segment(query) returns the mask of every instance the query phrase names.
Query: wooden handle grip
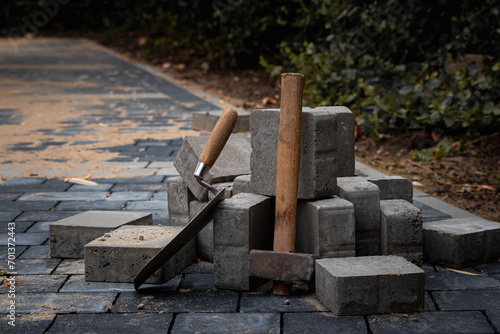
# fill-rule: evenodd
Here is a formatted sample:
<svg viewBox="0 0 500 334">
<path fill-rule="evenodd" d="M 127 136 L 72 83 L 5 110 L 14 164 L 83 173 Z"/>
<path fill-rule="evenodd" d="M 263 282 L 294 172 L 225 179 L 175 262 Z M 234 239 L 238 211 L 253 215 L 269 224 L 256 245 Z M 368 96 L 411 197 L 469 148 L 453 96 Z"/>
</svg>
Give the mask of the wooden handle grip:
<svg viewBox="0 0 500 334">
<path fill-rule="evenodd" d="M 235 110 L 231 108 L 227 108 L 222 114 L 216 124 L 198 160 L 211 167 L 215 162 L 219 156 L 227 141 L 236 123 L 238 114 Z"/>
<path fill-rule="evenodd" d="M 301 117 L 304 79 L 303 75 L 295 73 L 286 73 L 281 75 L 281 103 L 279 133 L 277 157 L 276 194 L 275 225 L 274 243 L 273 250 L 280 252 L 295 252 L 296 225 L 296 213 L 300 162 L 301 140 Z"/>
</svg>

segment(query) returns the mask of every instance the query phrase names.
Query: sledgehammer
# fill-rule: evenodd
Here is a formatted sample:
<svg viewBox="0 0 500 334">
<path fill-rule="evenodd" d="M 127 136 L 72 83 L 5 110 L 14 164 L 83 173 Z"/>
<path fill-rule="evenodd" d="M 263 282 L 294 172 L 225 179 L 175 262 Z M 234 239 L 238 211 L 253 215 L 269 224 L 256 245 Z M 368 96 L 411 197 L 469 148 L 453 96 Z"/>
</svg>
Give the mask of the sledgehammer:
<svg viewBox="0 0 500 334">
<path fill-rule="evenodd" d="M 250 270 L 252 275 L 265 278 L 275 279 L 273 290 L 273 294 L 284 295 L 291 294 L 288 288 L 282 281 L 287 281 L 291 277 L 289 272 L 298 274 L 304 267 L 303 256 L 295 253 L 296 225 L 296 215 L 300 161 L 301 141 L 301 125 L 302 103 L 304 79 L 303 75 L 296 73 L 286 73 L 281 75 L 281 103 L 279 133 L 277 155 L 275 226 L 273 249 L 274 254 L 267 254 L 269 261 L 263 262 L 267 255 L 259 251 L 251 251 L 250 256 Z M 252 268 L 256 269 L 254 264 L 263 271 L 257 272 L 252 272 Z M 306 267 L 314 267 L 314 259 L 311 265 Z M 276 266 L 277 261 L 282 266 Z M 302 280 L 301 276 L 295 278 Z M 272 259 L 278 259 L 273 263 Z"/>
</svg>

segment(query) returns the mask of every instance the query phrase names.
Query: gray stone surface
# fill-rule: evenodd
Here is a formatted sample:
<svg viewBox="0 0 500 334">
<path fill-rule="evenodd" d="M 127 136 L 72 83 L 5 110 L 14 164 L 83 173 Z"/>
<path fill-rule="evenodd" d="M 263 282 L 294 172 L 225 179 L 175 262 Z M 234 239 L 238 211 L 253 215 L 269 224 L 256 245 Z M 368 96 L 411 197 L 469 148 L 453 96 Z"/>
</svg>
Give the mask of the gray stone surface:
<svg viewBox="0 0 500 334">
<path fill-rule="evenodd" d="M 34 245 L 36 246 L 31 246 L 23 252 L 22 253 L 19 257 L 21 259 L 36 259 L 49 258 L 49 245 Z M 18 250 L 16 245 L 16 247 L 16 253 Z"/>
<path fill-rule="evenodd" d="M 15 277 L 16 281 L 15 286 L 16 292 L 21 293 L 57 293 L 62 285 L 64 284 L 68 277 L 67 275 L 59 275 L 16 275 Z M 4 294 L 9 293 L 9 289 L 2 288 L 0 290 L 0 294 Z M 1 296 L 4 298 L 6 296 Z"/>
<path fill-rule="evenodd" d="M 153 191 L 129 191 L 119 192 L 113 191 L 109 197 L 108 196 L 107 201 L 119 201 L 121 202 L 126 201 L 146 201 L 150 200 L 153 195 Z"/>
<path fill-rule="evenodd" d="M 396 334 L 403 333 L 472 333 L 476 334 L 483 333 L 494 333 L 493 329 L 488 323 L 485 317 L 479 312 L 424 312 L 401 315 L 401 314 L 368 316 L 368 322 L 373 333 L 392 333 Z"/>
<path fill-rule="evenodd" d="M 487 316 L 491 324 L 498 334 L 499 331 L 500 333 L 500 309 L 496 310 L 490 310 L 486 312 L 486 316 Z"/>
<path fill-rule="evenodd" d="M 56 314 L 45 314 L 41 315 L 37 314 L 17 314 L 16 317 L 15 327 L 11 326 L 8 322 L 9 320 L 6 315 L 5 321 L 0 322 L 0 332 L 5 333 L 11 333 L 15 331 L 16 333 L 29 334 L 34 334 L 45 333 L 51 324 Z"/>
<path fill-rule="evenodd" d="M 101 236 L 105 233 L 124 225 L 152 225 L 152 217 L 150 213 L 132 212 L 87 211 L 83 213 L 70 217 L 61 220 L 50 224 L 50 257 L 75 258 L 83 258 L 84 254 L 84 246 L 91 241 Z"/>
<path fill-rule="evenodd" d="M 403 177 L 397 176 L 385 176 L 387 177 L 371 178 L 366 179 L 375 184 L 379 187 L 380 195 L 380 200 L 399 199 L 405 200 L 411 203 L 413 202 L 413 186 L 410 180 Z"/>
<path fill-rule="evenodd" d="M 88 191 L 78 192 L 44 192 L 30 193 L 26 193 L 16 200 L 19 201 L 74 201 L 79 200 L 83 201 L 98 200 L 103 200 L 107 198 L 108 192 L 99 191 L 89 192 Z"/>
<path fill-rule="evenodd" d="M 408 201 L 401 199 L 395 199 L 391 200 L 380 200 L 381 222 L 381 249 L 382 255 L 392 255 L 401 256 L 405 258 L 409 261 L 417 265 L 422 265 L 423 255 L 423 235 L 421 211 Z"/>
<path fill-rule="evenodd" d="M 334 315 L 358 315 L 422 311 L 424 306 L 424 271 L 401 257 L 391 256 L 370 256 L 368 257 L 336 258 L 316 260 L 316 292 L 319 298 L 330 310 Z"/>
<path fill-rule="evenodd" d="M 242 175 L 237 177 L 236 177 L 233 182 L 233 195 L 235 195 L 241 193 L 253 193 L 251 186 L 251 175 Z"/>
<path fill-rule="evenodd" d="M 287 334 L 291 333 L 312 334 L 325 334 L 336 333 L 351 334 L 366 333 L 367 331 L 364 318 L 360 316 L 346 317 L 336 317 L 328 313 L 316 313 L 284 313 L 283 318 L 284 328 L 283 333 Z"/>
<path fill-rule="evenodd" d="M 111 183 L 106 183 L 104 184 L 100 184 L 92 186 L 83 185 L 77 184 L 73 184 L 67 191 L 73 192 L 74 191 L 78 192 L 87 191 L 108 191 L 112 188 L 113 184 Z"/>
<path fill-rule="evenodd" d="M 271 198 L 255 194 L 242 193 L 225 200 L 218 204 L 214 219 L 214 279 L 215 285 L 218 289 L 249 290 L 250 286 L 248 255 L 250 249 L 259 249 L 268 250 L 272 248 L 274 221 L 274 212 Z"/>
<path fill-rule="evenodd" d="M 19 246 L 42 245 L 48 238 L 47 233 L 16 233 L 14 238 L 15 242 L 13 242 L 9 235 L 6 233 L 0 236 L 0 245 L 6 246 L 10 243 Z"/>
<path fill-rule="evenodd" d="M 240 311 L 243 312 L 324 312 L 328 310 L 315 296 L 302 296 L 298 295 L 284 296 L 260 293 L 242 293 L 240 305 Z"/>
<path fill-rule="evenodd" d="M 432 295 L 438 306 L 441 311 L 479 310 L 483 311 L 493 309 L 500 309 L 499 301 L 500 299 L 500 289 L 492 289 L 490 290 L 484 290 L 454 291 L 440 291 L 432 292 Z"/>
<path fill-rule="evenodd" d="M 55 208 L 55 210 L 70 210 L 68 211 L 79 210 L 111 210 L 118 211 L 123 209 L 128 201 L 61 201 Z"/>
<path fill-rule="evenodd" d="M 213 274 L 185 274 L 181 284 L 180 288 L 195 291 L 204 291 L 213 290 L 215 287 L 213 278 Z"/>
<path fill-rule="evenodd" d="M 61 261 L 61 259 L 52 259 L 49 258 L 45 259 L 22 259 L 16 260 L 14 265 L 15 269 L 10 271 L 7 267 L 8 263 L 6 262 L 0 262 L 0 271 L 6 272 L 10 272 L 14 271 L 21 275 L 34 275 L 51 274 Z"/>
<path fill-rule="evenodd" d="M 185 314 L 181 314 L 176 317 L 175 323 L 172 329 L 173 333 L 185 334 L 198 333 L 211 333 L 215 334 L 222 333 L 279 333 L 280 329 L 280 315 L 276 313 L 241 313 L 237 314 L 219 313 L 215 314 L 210 313 L 206 314 L 195 314 L 191 315 Z"/>
<path fill-rule="evenodd" d="M 88 293 L 84 294 L 76 293 L 69 293 L 65 294 L 57 293 L 29 293 L 23 294 L 21 293 L 16 295 L 16 313 L 28 313 L 41 312 L 62 314 L 63 313 L 105 313 L 116 298 L 116 293 Z M 9 313 L 7 306 L 10 300 L 7 298 L 0 298 L 0 313 Z"/>
<path fill-rule="evenodd" d="M 38 211 L 49 210 L 57 204 L 57 201 L 49 201 L 45 202 L 33 201 L 18 201 L 14 202 L 8 201 L 0 201 L 0 211 L 14 211 L 18 212 L 23 211 Z"/>
<path fill-rule="evenodd" d="M 68 314 L 58 315 L 54 323 L 51 327 L 49 333 L 83 334 L 94 333 L 130 333 L 132 329 L 134 334 L 161 333 L 168 329 L 172 320 L 172 314 L 112 314 L 107 313 L 105 314 Z"/>
<path fill-rule="evenodd" d="M 245 136 L 237 134 L 232 134 L 228 140 L 218 159 L 204 177 L 205 181 L 211 184 L 232 181 L 236 176 L 250 174 L 250 157 L 251 147 L 249 141 Z M 208 191 L 198 183 L 193 175 L 195 169 L 200 155 L 209 136 L 203 134 L 198 137 L 186 137 L 184 142 L 174 162 L 174 165 L 187 186 L 198 200 L 203 201 L 207 199 Z"/>
<path fill-rule="evenodd" d="M 82 293 L 93 292 L 135 292 L 134 283 L 117 283 L 95 282 L 87 282 L 85 279 L 85 275 L 72 275 L 65 283 L 60 292 L 66 293 L 67 292 L 78 292 Z M 182 275 L 176 275 L 164 284 L 143 284 L 141 287 L 141 293 L 150 293 L 154 292 L 156 293 L 175 292 L 178 288 L 181 282 Z"/>
<path fill-rule="evenodd" d="M 337 128 L 338 124 L 335 109 L 344 107 L 333 107 L 318 109 L 302 108 L 300 168 L 298 191 L 298 199 L 312 199 L 330 196 L 337 194 L 336 179 L 338 172 L 337 151 L 338 147 Z M 251 165 L 251 187 L 255 193 L 267 196 L 276 196 L 276 178 L 277 152 L 279 132 L 279 121 L 280 113 L 278 109 L 253 110 L 250 117 L 252 142 Z"/>
<path fill-rule="evenodd" d="M 174 217 L 180 217 L 184 218 L 189 217 L 189 203 L 195 199 L 193 195 L 189 189 L 185 184 L 182 177 L 178 176 L 167 179 L 168 205 L 169 217 L 170 225 L 176 226 Z"/>
<path fill-rule="evenodd" d="M 212 110 L 208 111 L 197 112 L 193 113 L 192 118 L 192 130 L 211 132 L 224 110 Z M 250 126 L 250 116 L 249 112 L 243 111 L 238 111 L 238 117 L 235 125 L 232 132 L 234 133 L 245 132 L 249 132 Z"/>
<path fill-rule="evenodd" d="M 125 209 L 126 210 L 135 210 L 140 211 L 151 210 L 149 211 L 156 210 L 162 210 L 167 211 L 168 205 L 167 201 L 158 201 L 154 200 L 148 201 L 150 200 L 146 201 L 133 201 L 128 203 Z"/>
<path fill-rule="evenodd" d="M 460 268 L 494 262 L 500 257 L 500 224 L 495 222 L 465 218 L 460 219 L 452 218 L 452 219 L 423 223 L 424 237 L 424 258 L 427 262 L 445 265 L 454 268 Z"/>
<path fill-rule="evenodd" d="M 296 232 L 296 252 L 314 254 L 320 258 L 341 257 L 346 257 L 355 256 L 355 214 L 353 204 L 336 196 L 332 198 L 313 201 L 299 200 L 297 209 Z"/>
<path fill-rule="evenodd" d="M 352 203 L 354 207 L 356 226 L 356 256 L 368 256 L 381 254 L 380 214 L 380 199 L 378 187 L 374 184 L 361 177 L 342 177 L 337 179 L 338 185 L 338 196 Z"/>
<path fill-rule="evenodd" d="M 124 226 L 111 232 L 109 237 L 99 238 L 85 245 L 85 273 L 87 281 L 96 282 L 119 282 L 123 283 L 134 282 L 137 275 L 144 265 L 164 247 L 181 231 L 183 227 L 171 226 Z M 186 267 L 193 263 L 195 256 L 195 239 L 189 242 L 151 276 L 145 283 L 164 283 L 180 272 Z"/>
<path fill-rule="evenodd" d="M 473 290 L 496 289 L 500 289 L 500 282 L 487 275 L 479 276 L 474 276 L 448 271 L 441 271 L 443 272 L 427 273 L 425 281 L 425 289 L 428 291 L 434 291 L 447 290 L 451 291 L 464 290 Z"/>
<path fill-rule="evenodd" d="M 84 274 L 85 272 L 85 264 L 83 259 L 64 259 L 58 266 L 54 272 L 54 274 L 59 275 L 71 275 Z"/>
</svg>

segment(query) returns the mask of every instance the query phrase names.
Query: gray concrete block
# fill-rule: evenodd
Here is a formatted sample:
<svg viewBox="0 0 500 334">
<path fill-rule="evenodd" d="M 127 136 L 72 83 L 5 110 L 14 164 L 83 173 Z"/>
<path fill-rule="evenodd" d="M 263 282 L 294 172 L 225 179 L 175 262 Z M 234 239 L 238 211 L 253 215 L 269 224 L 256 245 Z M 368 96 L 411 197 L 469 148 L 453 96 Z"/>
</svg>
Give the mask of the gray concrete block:
<svg viewBox="0 0 500 334">
<path fill-rule="evenodd" d="M 423 258 L 423 241 L 422 218 L 421 211 L 412 204 L 405 200 L 400 199 L 394 200 L 384 200 L 380 201 L 381 219 L 381 247 L 382 255 L 395 255 L 400 256 L 417 265 L 421 266 Z"/>
<path fill-rule="evenodd" d="M 192 129 L 198 131 L 204 131 L 211 132 L 221 115 L 223 111 L 221 110 L 214 110 L 210 111 L 196 112 L 192 114 Z M 250 113 L 245 111 L 238 111 L 238 117 L 235 125 L 232 132 L 234 133 L 245 132 L 249 132 Z"/>
<path fill-rule="evenodd" d="M 380 200 L 378 187 L 374 184 L 361 177 L 342 177 L 338 179 L 338 196 L 345 199 L 353 204 L 355 213 L 356 235 L 356 256 L 360 256 L 381 255 L 380 217 Z"/>
<path fill-rule="evenodd" d="M 338 174 L 338 139 L 337 135 L 338 131 L 337 114 L 336 110 L 343 107 L 318 108 L 303 108 L 302 113 L 301 136 L 301 150 L 298 195 L 299 199 L 313 199 L 331 196 L 337 194 L 336 181 Z M 253 192 L 267 196 L 276 196 L 276 179 L 277 151 L 279 132 L 279 120 L 280 114 L 279 109 L 253 110 L 250 117 L 252 142 L 251 171 L 251 184 Z"/>
<path fill-rule="evenodd" d="M 85 245 L 85 279 L 90 282 L 133 282 L 142 267 L 164 247 L 181 231 L 183 227 L 169 226 L 125 226 L 111 232 L 108 237 L 100 237 Z M 164 283 L 193 263 L 195 256 L 195 239 L 189 242 L 149 278 L 145 283 Z"/>
<path fill-rule="evenodd" d="M 250 155 L 251 147 L 249 141 L 245 136 L 238 134 L 232 134 L 229 138 L 219 157 L 215 163 L 205 176 L 204 180 L 210 184 L 233 181 L 236 176 L 250 174 Z M 174 162 L 174 165 L 187 186 L 198 200 L 202 201 L 206 201 L 208 191 L 197 182 L 193 174 L 202 151 L 209 136 L 206 134 L 202 134 L 198 137 L 186 137 L 186 138 Z"/>
<path fill-rule="evenodd" d="M 355 153 L 354 149 L 355 145 L 355 118 L 353 113 L 347 107 L 339 106 L 326 106 L 324 107 L 317 107 L 310 110 L 317 111 L 326 111 L 335 113 L 337 120 L 337 152 L 339 159 L 338 158 L 337 177 L 347 177 L 355 175 Z M 303 108 L 307 110 L 308 108 Z"/>
<path fill-rule="evenodd" d="M 431 263 L 438 264 L 454 268 L 462 268 L 492 262 L 496 262 L 500 256 L 500 224 L 496 222 L 492 222 L 481 219 L 459 218 L 423 223 L 424 241 L 424 260 Z"/>
<path fill-rule="evenodd" d="M 367 257 L 335 258 L 316 260 L 316 292 L 319 298 L 330 310 L 333 314 L 341 316 L 389 313 L 401 313 L 422 311 L 424 307 L 424 271 L 420 268 L 401 257 L 393 256 L 371 256 Z"/>
<path fill-rule="evenodd" d="M 102 211 L 88 211 L 51 223 L 49 227 L 50 256 L 64 258 L 84 258 L 84 245 L 101 236 L 105 233 L 125 225 L 152 225 L 153 222 L 151 213 L 143 212 L 124 212 Z"/>
<path fill-rule="evenodd" d="M 366 179 L 375 184 L 379 187 L 380 195 L 380 200 L 401 199 L 405 200 L 411 203 L 413 202 L 413 186 L 410 180 L 403 177 L 397 176 L 385 176 L 387 177 L 371 178 Z"/>
<path fill-rule="evenodd" d="M 248 193 L 241 193 L 219 203 L 214 218 L 214 282 L 217 289 L 250 290 L 249 259 L 249 253 L 250 249 L 272 250 L 274 223 L 274 207 L 272 199 L 264 196 Z"/>
<path fill-rule="evenodd" d="M 335 197 L 311 202 L 303 200 L 299 200 L 297 209 L 296 232 L 296 252 L 314 254 L 320 258 L 341 257 L 346 257 L 355 256 L 355 216 L 353 204 L 336 196 Z"/>
<path fill-rule="evenodd" d="M 220 183 L 216 183 L 211 185 L 218 191 L 221 191 L 223 188 L 225 191 L 225 197 L 223 198 L 227 199 L 231 197 L 233 193 L 233 182 L 224 182 Z M 209 201 L 213 199 L 215 196 L 213 193 L 209 192 L 208 195 L 208 199 Z"/>
<path fill-rule="evenodd" d="M 241 193 L 253 193 L 251 185 L 251 175 L 242 175 L 237 177 L 236 177 L 233 182 L 233 195 L 235 195 Z"/>
<path fill-rule="evenodd" d="M 182 179 L 179 175 L 178 177 L 172 177 L 167 179 L 167 190 L 168 210 L 170 215 L 174 215 L 189 216 L 189 203 L 195 199 L 193 195 Z"/>
</svg>

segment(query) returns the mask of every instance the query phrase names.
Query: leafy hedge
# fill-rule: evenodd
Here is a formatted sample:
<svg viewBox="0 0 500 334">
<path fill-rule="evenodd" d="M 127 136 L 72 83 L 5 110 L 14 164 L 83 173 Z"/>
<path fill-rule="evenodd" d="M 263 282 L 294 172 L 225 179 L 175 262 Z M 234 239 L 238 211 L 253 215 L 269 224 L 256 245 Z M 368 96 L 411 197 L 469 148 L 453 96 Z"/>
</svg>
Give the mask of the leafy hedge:
<svg viewBox="0 0 500 334">
<path fill-rule="evenodd" d="M 368 2 L 357 0 L 263 0 L 259 1 L 227 0 L 204 1 L 200 0 L 98 1 L 74 2 L 66 0 L 35 1 L 5 1 L 1 4 L 5 19 L 0 22 L 0 30 L 4 35 L 19 36 L 26 21 L 33 22 L 37 13 L 50 2 L 58 4 L 58 10 L 41 29 L 52 27 L 75 28 L 139 29 L 150 33 L 155 40 L 152 50 L 180 46 L 205 57 L 204 68 L 230 66 L 254 66 L 260 63 L 272 74 L 288 71 L 302 72 L 306 77 L 305 91 L 309 104 L 326 105 L 346 105 L 358 114 L 358 123 L 368 124 L 373 135 L 382 136 L 393 129 L 406 130 L 419 128 L 438 129 L 442 134 L 464 132 L 472 135 L 499 130 L 500 122 L 500 2 L 496 0 L 462 1 L 441 0 L 437 1 L 412 0 L 406 1 L 391 0 Z M 468 54 L 482 55 L 473 61 L 463 62 Z M 450 64 L 460 69 L 451 71 Z"/>
</svg>

